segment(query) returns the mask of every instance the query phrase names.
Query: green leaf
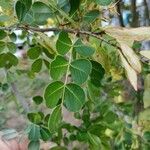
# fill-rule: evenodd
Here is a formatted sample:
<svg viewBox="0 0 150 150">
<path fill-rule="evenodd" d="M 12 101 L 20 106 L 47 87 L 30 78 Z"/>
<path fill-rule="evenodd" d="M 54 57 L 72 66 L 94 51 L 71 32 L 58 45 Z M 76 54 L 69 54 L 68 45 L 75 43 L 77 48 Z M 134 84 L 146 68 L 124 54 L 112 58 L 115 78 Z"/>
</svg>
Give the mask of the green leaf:
<svg viewBox="0 0 150 150">
<path fill-rule="evenodd" d="M 88 12 L 87 12 L 84 17 L 83 20 L 88 23 L 92 23 L 98 18 L 100 14 L 99 10 L 92 10 Z"/>
<path fill-rule="evenodd" d="M 40 138 L 40 127 L 38 125 L 32 124 L 31 123 L 31 128 L 29 133 L 28 136 L 29 140 L 34 141 L 38 141 Z"/>
<path fill-rule="evenodd" d="M 87 80 L 90 73 L 91 73 L 92 67 L 91 63 L 87 60 L 85 59 L 79 59 L 74 61 L 73 61 L 70 66 L 71 76 L 74 82 L 78 84 L 82 84 L 83 83 Z"/>
<path fill-rule="evenodd" d="M 66 73 L 68 65 L 68 61 L 63 57 L 58 55 L 59 56 L 55 56 L 57 57 L 51 62 L 50 69 L 50 73 L 51 77 L 55 80 L 58 80 L 62 78 L 65 73 Z"/>
<path fill-rule="evenodd" d="M 51 113 L 48 123 L 48 127 L 51 133 L 53 133 L 57 131 L 60 125 L 62 118 L 61 110 L 61 106 L 59 105 L 52 111 L 52 115 Z"/>
<path fill-rule="evenodd" d="M 22 4 L 23 2 L 26 8 L 26 12 L 27 11 L 31 8 L 32 2 L 32 0 L 21 0 Z"/>
<path fill-rule="evenodd" d="M 40 113 L 28 113 L 27 116 L 30 122 L 31 121 L 33 123 L 37 124 L 41 123 L 42 119 L 42 117 Z"/>
<path fill-rule="evenodd" d="M 9 89 L 9 85 L 6 83 L 2 84 L 2 88 L 1 86 L 3 92 L 5 92 Z"/>
<path fill-rule="evenodd" d="M 6 43 L 2 41 L 0 41 L 0 53 L 3 52 L 6 46 Z"/>
<path fill-rule="evenodd" d="M 71 8 L 69 14 L 72 15 L 79 9 L 80 4 L 80 0 L 69 0 Z"/>
<path fill-rule="evenodd" d="M 27 53 L 27 55 L 28 55 L 30 59 L 36 59 L 40 56 L 41 52 L 41 48 L 37 46 L 36 47 L 30 48 Z"/>
<path fill-rule="evenodd" d="M 24 4 L 25 3 L 20 2 L 22 1 L 17 1 L 15 7 L 16 13 L 19 21 L 21 22 L 24 18 L 26 14 L 26 8 Z"/>
<path fill-rule="evenodd" d="M 0 15 L 0 22 L 5 22 L 10 20 L 10 17 L 6 15 Z"/>
<path fill-rule="evenodd" d="M 70 5 L 68 0 L 57 0 L 57 6 L 63 10 L 64 12 L 68 13 L 70 10 Z"/>
<path fill-rule="evenodd" d="M 18 64 L 18 60 L 16 56 L 11 53 L 9 53 L 8 51 L 7 56 L 8 59 L 11 64 L 11 65 L 16 66 Z"/>
<path fill-rule="evenodd" d="M 7 33 L 5 31 L 1 30 L 0 31 L 0 40 L 4 39 L 7 35 Z"/>
<path fill-rule="evenodd" d="M 113 123 L 117 118 L 117 116 L 114 112 L 110 111 L 103 116 L 105 118 L 103 118 L 105 122 L 107 122 L 109 124 Z"/>
<path fill-rule="evenodd" d="M 6 58 L 4 53 L 0 54 L 0 68 L 1 68 L 5 67 L 6 63 Z"/>
<path fill-rule="evenodd" d="M 95 61 L 91 61 L 92 65 L 92 71 L 90 75 L 91 79 L 91 81 L 96 87 L 100 87 L 101 85 L 101 81 L 104 76 L 105 72 L 104 67 L 103 69 L 102 65 Z"/>
<path fill-rule="evenodd" d="M 101 145 L 101 141 L 99 137 L 95 135 L 94 134 L 88 133 L 88 139 L 91 145 L 91 148 L 92 146 L 94 150 L 95 150 L 98 149 L 96 150 L 100 149 Z"/>
<path fill-rule="evenodd" d="M 35 96 L 34 98 L 33 96 L 33 101 L 38 105 L 40 105 L 43 101 L 43 97 L 39 96 Z"/>
<path fill-rule="evenodd" d="M 104 6 L 106 6 L 110 4 L 110 3 L 114 1 L 112 0 L 95 0 L 97 4 Z"/>
<path fill-rule="evenodd" d="M 7 47 L 11 53 L 15 53 L 17 49 L 16 44 L 12 42 L 8 42 L 7 45 Z"/>
<path fill-rule="evenodd" d="M 56 147 L 52 147 L 51 150 L 67 150 L 65 147 L 61 146 L 54 146 Z"/>
<path fill-rule="evenodd" d="M 28 150 L 40 150 L 40 142 L 38 141 L 30 141 L 30 142 L 28 146 Z"/>
<path fill-rule="evenodd" d="M 40 130 L 41 139 L 44 141 L 46 141 L 50 139 L 52 135 L 51 134 L 49 130 L 47 128 L 41 127 Z"/>
<path fill-rule="evenodd" d="M 45 59 L 43 59 L 45 65 L 48 70 L 50 69 L 50 65 L 49 61 L 48 61 Z"/>
<path fill-rule="evenodd" d="M 42 25 L 46 24 L 47 19 L 51 17 L 52 17 L 52 11 L 49 6 L 42 2 L 38 1 L 39 2 L 34 2 L 32 6 L 33 16 L 34 14 L 35 23 L 39 24 L 37 25 Z"/>
<path fill-rule="evenodd" d="M 58 102 L 62 95 L 63 87 L 64 89 L 64 84 L 62 82 L 58 81 L 54 82 L 48 85 L 46 89 L 45 90 L 44 94 L 44 98 L 46 102 L 47 107 L 54 108 L 58 103 Z"/>
<path fill-rule="evenodd" d="M 10 34 L 9 33 L 9 37 L 13 43 L 14 42 L 17 40 L 17 37 L 15 33 L 14 32 Z"/>
<path fill-rule="evenodd" d="M 33 10 L 29 10 L 26 14 L 22 22 L 23 24 L 34 25 L 35 25 L 35 22 L 33 21 L 35 21 L 33 12 L 31 11 Z"/>
<path fill-rule="evenodd" d="M 32 71 L 37 73 L 41 71 L 42 67 L 42 59 L 37 59 L 37 61 L 36 59 L 32 65 Z"/>
<path fill-rule="evenodd" d="M 58 39 L 56 43 L 56 47 L 59 54 L 64 55 L 70 50 L 72 46 L 72 42 L 68 35 L 69 34 L 65 32 L 61 32 L 59 35 Z"/>
<path fill-rule="evenodd" d="M 13 66 L 16 66 L 18 64 L 18 60 L 16 56 L 15 56 L 11 53 L 7 52 L 9 53 L 4 53 L 0 55 L 0 65 L 1 69 L 3 67 L 9 68 Z"/>
<path fill-rule="evenodd" d="M 148 142 L 150 142 L 150 131 L 145 131 L 147 132 L 144 132 L 143 138 Z"/>
<path fill-rule="evenodd" d="M 64 104 L 66 108 L 70 111 L 76 112 L 80 110 L 83 106 L 85 102 L 85 94 L 83 90 L 80 86 L 76 85 L 77 84 L 69 83 L 71 84 L 67 84 L 65 88 L 64 99 Z"/>
<path fill-rule="evenodd" d="M 89 79 L 88 81 L 88 94 L 90 99 L 95 102 L 99 101 L 100 93 L 100 89 L 94 85 L 92 83 Z"/>
<path fill-rule="evenodd" d="M 94 54 L 95 50 L 93 47 L 87 46 L 82 43 L 81 39 L 78 39 L 74 45 L 74 47 L 75 51 L 81 55 L 81 56 L 88 57 Z"/>
<path fill-rule="evenodd" d="M 78 132 L 76 136 L 77 140 L 79 141 L 83 141 L 87 142 L 88 140 L 88 136 L 87 132 Z"/>
</svg>

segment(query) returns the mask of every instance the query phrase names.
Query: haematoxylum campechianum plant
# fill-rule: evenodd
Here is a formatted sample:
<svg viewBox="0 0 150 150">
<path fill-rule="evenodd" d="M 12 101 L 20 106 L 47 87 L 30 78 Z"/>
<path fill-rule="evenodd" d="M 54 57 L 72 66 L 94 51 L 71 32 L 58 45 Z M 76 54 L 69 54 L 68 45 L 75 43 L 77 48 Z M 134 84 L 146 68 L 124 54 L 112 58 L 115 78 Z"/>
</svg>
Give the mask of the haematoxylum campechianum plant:
<svg viewBox="0 0 150 150">
<path fill-rule="evenodd" d="M 133 116 L 134 109 L 132 100 L 130 103 L 124 101 L 123 96 L 125 89 L 123 82 L 128 78 L 130 85 L 126 80 L 126 84 L 137 97 L 140 89 L 138 86 L 138 76 L 143 73 L 143 64 L 140 60 L 141 55 L 149 59 L 150 55 L 149 51 L 141 51 L 139 55 L 136 52 L 137 42 L 150 39 L 150 27 L 133 28 L 102 27 L 103 15 L 104 11 L 109 9 L 110 13 L 115 12 L 115 4 L 113 0 L 15 0 L 17 1 L 10 0 L 6 1 L 2 0 L 0 3 L 0 68 L 3 68 L 10 80 L 12 70 L 18 72 L 19 59 L 15 56 L 16 48 L 14 39 L 16 30 L 21 30 L 26 38 L 25 42 L 27 46 L 27 54 L 28 60 L 32 63 L 30 68 L 27 72 L 23 72 L 34 78 L 38 74 L 44 70 L 50 76 L 47 80 L 47 85 L 42 95 L 33 96 L 34 103 L 38 106 L 44 104 L 45 109 L 49 110 L 48 114 L 39 111 L 37 106 L 36 111 L 28 112 L 27 116 L 31 124 L 28 133 L 28 137 L 30 141 L 29 146 L 29 150 L 38 150 L 40 146 L 40 140 L 55 143 L 52 149 L 55 150 L 76 149 L 109 150 L 113 149 L 118 150 L 141 149 L 146 150 L 150 149 L 149 138 L 150 134 L 149 132 L 150 122 L 149 118 L 150 112 L 149 92 L 150 84 L 150 75 L 146 76 L 145 81 L 146 85 L 144 93 L 144 98 L 140 105 L 144 104 L 144 109 L 135 116 Z M 79 121 L 78 125 L 66 122 L 64 115 L 64 110 L 74 116 L 74 119 Z M 48 37 L 48 33 L 53 33 Z M 8 83 L 12 81 L 8 80 Z"/>
</svg>

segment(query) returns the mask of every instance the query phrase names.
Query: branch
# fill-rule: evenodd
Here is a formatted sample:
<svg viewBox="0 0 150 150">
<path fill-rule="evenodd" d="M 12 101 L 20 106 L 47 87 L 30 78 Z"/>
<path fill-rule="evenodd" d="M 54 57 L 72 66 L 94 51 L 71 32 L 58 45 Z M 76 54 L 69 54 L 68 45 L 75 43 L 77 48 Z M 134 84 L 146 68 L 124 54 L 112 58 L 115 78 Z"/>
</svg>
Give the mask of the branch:
<svg viewBox="0 0 150 150">
<path fill-rule="evenodd" d="M 122 14 L 121 7 L 121 3 L 123 2 L 119 1 L 118 3 L 118 0 L 116 0 L 117 6 L 116 4 L 118 14 L 118 18 L 119 20 L 120 26 L 125 27 Z"/>
<path fill-rule="evenodd" d="M 131 0 L 131 6 L 132 18 L 131 27 L 138 27 L 139 23 L 138 25 L 139 21 L 138 23 L 139 19 L 139 15 L 137 11 L 137 3 L 136 5 L 137 1 L 138 0 Z"/>
<path fill-rule="evenodd" d="M 99 32 L 83 31 L 85 30 L 74 29 L 58 28 L 54 27 L 50 28 L 41 28 L 37 27 L 25 26 L 16 26 L 15 29 L 18 30 L 20 29 L 23 30 L 35 32 L 42 32 L 40 33 L 49 32 L 57 32 L 55 31 L 59 32 L 63 31 L 69 33 L 75 34 L 78 35 L 80 34 L 94 37 L 112 46 L 117 48 L 125 58 L 127 58 L 123 55 L 125 54 L 123 53 L 121 48 L 117 44 L 111 43 L 112 42 L 106 40 L 106 39 L 101 36 L 104 34 L 106 34 L 104 30 L 103 30 Z M 0 30 L 5 30 L 10 31 L 14 29 L 14 26 L 9 26 L 11 27 L 0 27 Z"/>
<path fill-rule="evenodd" d="M 148 4 L 146 0 L 143 1 L 145 8 L 145 24 L 149 26 L 150 24 L 150 20 L 149 9 Z"/>
<path fill-rule="evenodd" d="M 24 30 L 36 32 L 43 32 L 41 33 L 48 32 L 59 32 L 63 31 L 68 33 L 77 34 L 81 34 L 85 35 L 92 36 L 101 40 L 102 40 L 104 39 L 100 36 L 98 36 L 106 33 L 104 31 L 98 32 L 93 32 L 81 30 L 75 29 L 58 28 L 52 28 L 54 27 L 50 28 L 41 28 L 37 27 L 25 26 L 17 26 L 13 27 L 15 26 L 11 26 L 9 27 L 0 27 L 0 30 L 3 30 L 10 31 L 14 29 L 19 30 L 19 29 Z"/>
</svg>

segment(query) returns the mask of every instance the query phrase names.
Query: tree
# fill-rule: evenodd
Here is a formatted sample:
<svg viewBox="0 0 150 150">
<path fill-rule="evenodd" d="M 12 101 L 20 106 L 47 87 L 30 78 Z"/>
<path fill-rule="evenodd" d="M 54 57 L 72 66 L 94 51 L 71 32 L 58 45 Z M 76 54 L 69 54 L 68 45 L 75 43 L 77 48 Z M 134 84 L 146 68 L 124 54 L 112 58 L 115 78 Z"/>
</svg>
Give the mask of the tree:
<svg viewBox="0 0 150 150">
<path fill-rule="evenodd" d="M 7 3 L 3 0 L 0 3 L 1 7 L 0 24 L 0 67 L 4 69 L 7 75 L 8 79 L 11 79 L 11 72 L 13 68 L 18 73 L 17 67 L 20 60 L 14 55 L 16 51 L 16 46 L 14 40 L 15 35 L 13 30 L 22 30 L 27 38 L 26 45 L 28 45 L 27 56 L 32 61 L 31 68 L 25 72 L 31 77 L 36 77 L 36 74 L 41 73 L 43 66 L 51 78 L 48 82 L 42 96 L 38 95 L 32 98 L 35 103 L 38 106 L 44 103 L 49 110 L 48 114 L 39 110 L 28 112 L 27 116 L 31 124 L 28 133 L 28 137 L 30 141 L 29 145 L 29 149 L 39 150 L 40 140 L 53 142 L 58 145 L 51 149 L 67 149 L 71 143 L 85 143 L 86 149 L 98 150 L 101 149 L 107 150 L 114 149 L 149 149 L 150 131 L 148 126 L 150 122 L 148 117 L 150 113 L 149 90 L 149 74 L 146 78 L 147 85 L 144 92 L 144 99 L 140 103 L 142 108 L 133 116 L 136 108 L 133 108 L 135 101 L 124 102 L 123 96 L 125 93 L 123 82 L 127 78 L 132 86 L 131 90 L 136 95 L 134 99 L 139 99 L 140 88 L 138 84 L 138 76 L 141 72 L 146 76 L 147 72 L 142 71 L 142 67 L 140 58 L 136 51 L 140 41 L 146 40 L 150 40 L 149 27 L 134 28 L 134 29 L 107 27 L 107 28 L 99 26 L 103 19 L 102 12 L 107 8 L 111 14 L 115 13 L 115 5 L 120 10 L 119 5 L 111 0 L 89 0 L 85 1 L 75 0 L 60 0 L 56 1 L 52 0 L 35 1 L 29 0 L 19 0 L 15 2 L 10 0 Z M 74 114 L 74 118 L 80 120 L 80 125 L 77 126 L 70 123 L 65 122 L 63 111 L 65 109 Z M 140 51 L 141 54 L 149 59 L 149 51 Z M 51 37 L 47 36 L 46 32 L 54 32 Z M 13 87 L 12 81 L 8 80 Z M 71 149 L 76 148 L 73 144 Z M 17 95 L 15 88 L 13 88 L 16 95 Z M 78 149 L 83 147 L 78 146 Z M 32 43 L 30 40 L 32 36 Z M 27 104 L 21 103 L 25 106 Z"/>
</svg>

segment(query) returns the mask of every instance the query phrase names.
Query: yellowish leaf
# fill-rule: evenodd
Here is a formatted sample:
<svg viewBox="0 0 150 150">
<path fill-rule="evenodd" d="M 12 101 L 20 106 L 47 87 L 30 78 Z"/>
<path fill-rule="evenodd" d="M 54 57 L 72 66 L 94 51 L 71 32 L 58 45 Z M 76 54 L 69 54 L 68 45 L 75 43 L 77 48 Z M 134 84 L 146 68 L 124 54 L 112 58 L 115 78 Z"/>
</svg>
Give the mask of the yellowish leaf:
<svg viewBox="0 0 150 150">
<path fill-rule="evenodd" d="M 149 59 L 150 59 L 150 50 L 142 50 L 144 51 L 140 51 L 140 54 Z"/>
<path fill-rule="evenodd" d="M 106 33 L 115 38 L 118 40 L 119 40 L 129 45 L 130 46 L 132 46 L 134 41 L 139 41 L 150 40 L 150 27 L 146 27 L 132 28 L 111 27 L 108 27 L 104 29 Z"/>
<path fill-rule="evenodd" d="M 145 77 L 144 84 L 144 90 L 145 88 L 144 92 L 143 97 L 144 108 L 146 108 L 150 107 L 150 74 L 149 74 Z"/>
<path fill-rule="evenodd" d="M 144 85 L 144 89 L 150 89 L 150 74 L 148 74 L 145 78 Z"/>
<path fill-rule="evenodd" d="M 122 52 L 119 52 L 123 67 L 125 68 L 127 77 L 134 89 L 137 91 L 137 73 L 128 63 L 124 57 L 121 53 Z"/>
<path fill-rule="evenodd" d="M 103 67 L 105 69 L 106 73 L 109 73 L 111 65 L 110 62 L 109 58 L 105 52 L 103 48 L 99 47 L 98 47 L 95 54 L 93 56 L 94 60 L 95 60 L 100 63 Z"/>
<path fill-rule="evenodd" d="M 143 100 L 144 106 L 144 108 L 146 108 L 150 107 L 150 89 L 146 89 L 144 92 Z"/>
<path fill-rule="evenodd" d="M 128 61 L 128 62 L 133 69 L 139 73 L 141 72 L 141 64 L 139 59 L 135 52 L 132 50 L 134 49 L 132 49 L 126 44 L 122 42 L 118 42 L 120 43 L 120 46 L 122 50 L 122 52 Z"/>
</svg>

